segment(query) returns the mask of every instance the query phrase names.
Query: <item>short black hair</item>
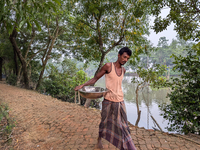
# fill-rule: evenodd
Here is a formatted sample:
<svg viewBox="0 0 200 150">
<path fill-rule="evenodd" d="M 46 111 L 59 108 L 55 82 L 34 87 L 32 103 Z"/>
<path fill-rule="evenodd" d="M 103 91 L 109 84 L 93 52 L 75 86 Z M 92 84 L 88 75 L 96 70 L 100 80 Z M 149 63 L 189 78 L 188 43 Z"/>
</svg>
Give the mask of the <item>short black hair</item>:
<svg viewBox="0 0 200 150">
<path fill-rule="evenodd" d="M 125 51 L 130 57 L 132 55 L 132 51 L 127 47 L 124 47 L 120 49 L 118 53 L 118 54 L 122 55 Z"/>
</svg>

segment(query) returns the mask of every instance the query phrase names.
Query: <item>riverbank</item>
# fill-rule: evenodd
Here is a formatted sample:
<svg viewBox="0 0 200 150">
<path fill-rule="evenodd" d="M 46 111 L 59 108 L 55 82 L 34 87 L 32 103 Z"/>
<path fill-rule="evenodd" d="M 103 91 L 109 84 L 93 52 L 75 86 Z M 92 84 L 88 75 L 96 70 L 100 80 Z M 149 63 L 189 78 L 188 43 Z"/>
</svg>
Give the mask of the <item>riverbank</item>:
<svg viewBox="0 0 200 150">
<path fill-rule="evenodd" d="M 98 134 L 98 127 L 100 120 L 100 110 L 89 108 L 85 108 L 77 104 L 65 102 L 63 102 L 50 96 L 40 94 L 36 91 L 28 90 L 0 83 L 0 100 L 3 102 L 8 104 L 10 109 L 11 109 L 10 114 L 15 117 L 16 122 L 16 126 L 13 131 L 13 145 L 14 149 L 27 150 L 33 150 L 37 149 L 44 150 L 54 150 L 52 149 L 61 150 L 70 150 L 74 149 L 79 150 L 85 149 L 87 150 L 91 150 L 95 149 L 96 141 Z M 195 139 L 182 135 L 181 136 L 172 134 L 164 133 L 157 131 L 151 130 L 147 130 L 143 128 L 139 128 L 129 124 L 133 140 L 138 150 L 153 149 L 178 149 L 182 150 L 187 149 L 200 149 L 200 143 L 199 138 L 195 137 Z M 103 139 L 103 147 L 108 150 L 117 149 L 112 145 Z"/>
</svg>

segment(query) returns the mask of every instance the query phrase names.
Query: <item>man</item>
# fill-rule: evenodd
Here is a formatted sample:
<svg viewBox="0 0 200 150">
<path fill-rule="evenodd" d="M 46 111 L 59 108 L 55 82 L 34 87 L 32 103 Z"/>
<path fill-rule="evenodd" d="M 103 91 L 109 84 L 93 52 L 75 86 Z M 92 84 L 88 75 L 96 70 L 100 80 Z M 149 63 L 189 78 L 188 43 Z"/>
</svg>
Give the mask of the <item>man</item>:
<svg viewBox="0 0 200 150">
<path fill-rule="evenodd" d="M 111 63 L 107 63 L 102 67 L 100 71 L 95 77 L 83 84 L 76 87 L 75 90 L 78 90 L 88 85 L 94 85 L 98 79 L 102 77 L 105 73 L 106 88 L 110 90 L 104 95 L 104 99 L 102 103 L 101 122 L 99 126 L 99 136 L 97 142 L 97 147 L 99 148 L 103 148 L 101 140 L 102 137 L 114 145 L 121 150 L 136 150 L 130 134 L 130 132 L 127 121 L 127 117 L 123 98 L 122 85 L 122 80 L 126 70 L 125 69 L 125 68 L 121 66 L 124 65 L 129 59 L 132 53 L 130 49 L 127 47 L 125 47 L 119 50 L 117 62 Z"/>
</svg>

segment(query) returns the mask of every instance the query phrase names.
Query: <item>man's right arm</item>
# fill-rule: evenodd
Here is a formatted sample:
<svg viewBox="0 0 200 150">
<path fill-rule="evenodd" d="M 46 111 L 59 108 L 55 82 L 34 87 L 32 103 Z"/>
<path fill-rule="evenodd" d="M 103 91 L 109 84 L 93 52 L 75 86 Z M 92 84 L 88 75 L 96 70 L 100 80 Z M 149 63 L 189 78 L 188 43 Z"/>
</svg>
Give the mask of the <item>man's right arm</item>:
<svg viewBox="0 0 200 150">
<path fill-rule="evenodd" d="M 97 74 L 96 76 L 85 83 L 74 88 L 76 89 L 73 90 L 77 90 L 76 91 L 80 89 L 85 86 L 90 85 L 94 85 L 97 81 L 97 80 L 103 76 L 106 72 L 108 72 L 109 69 L 111 65 L 109 64 L 111 63 L 106 63 Z"/>
</svg>

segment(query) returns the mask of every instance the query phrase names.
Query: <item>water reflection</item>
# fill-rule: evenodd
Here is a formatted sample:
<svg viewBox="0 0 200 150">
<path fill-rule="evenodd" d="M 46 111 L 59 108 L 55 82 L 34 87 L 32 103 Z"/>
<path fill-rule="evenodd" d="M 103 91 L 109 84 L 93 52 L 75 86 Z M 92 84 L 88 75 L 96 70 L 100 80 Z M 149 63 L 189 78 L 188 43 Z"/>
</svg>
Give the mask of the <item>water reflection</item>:
<svg viewBox="0 0 200 150">
<path fill-rule="evenodd" d="M 150 115 L 152 115 L 158 123 L 162 129 L 162 130 L 166 132 L 168 131 L 164 128 L 167 126 L 168 122 L 166 119 L 165 121 L 161 115 L 160 117 L 161 112 L 160 108 L 158 106 L 164 103 L 168 103 L 170 102 L 168 98 L 166 98 L 167 94 L 169 91 L 166 87 L 166 89 L 153 90 L 150 88 L 144 88 L 143 90 L 139 92 L 139 98 L 138 96 L 140 111 L 141 109 L 141 116 L 140 121 L 138 125 L 139 127 L 143 127 L 147 129 L 153 129 L 153 127 L 158 128 L 154 123 Z M 137 117 L 137 112 L 135 92 L 136 88 L 137 85 L 132 83 L 131 82 L 132 77 L 130 76 L 125 76 L 123 80 L 122 86 L 124 94 L 124 98 L 126 106 L 127 112 L 128 121 L 132 123 L 134 125 L 136 121 Z M 101 78 L 96 84 L 95 86 L 98 86 L 105 87 L 105 79 Z"/>
</svg>

